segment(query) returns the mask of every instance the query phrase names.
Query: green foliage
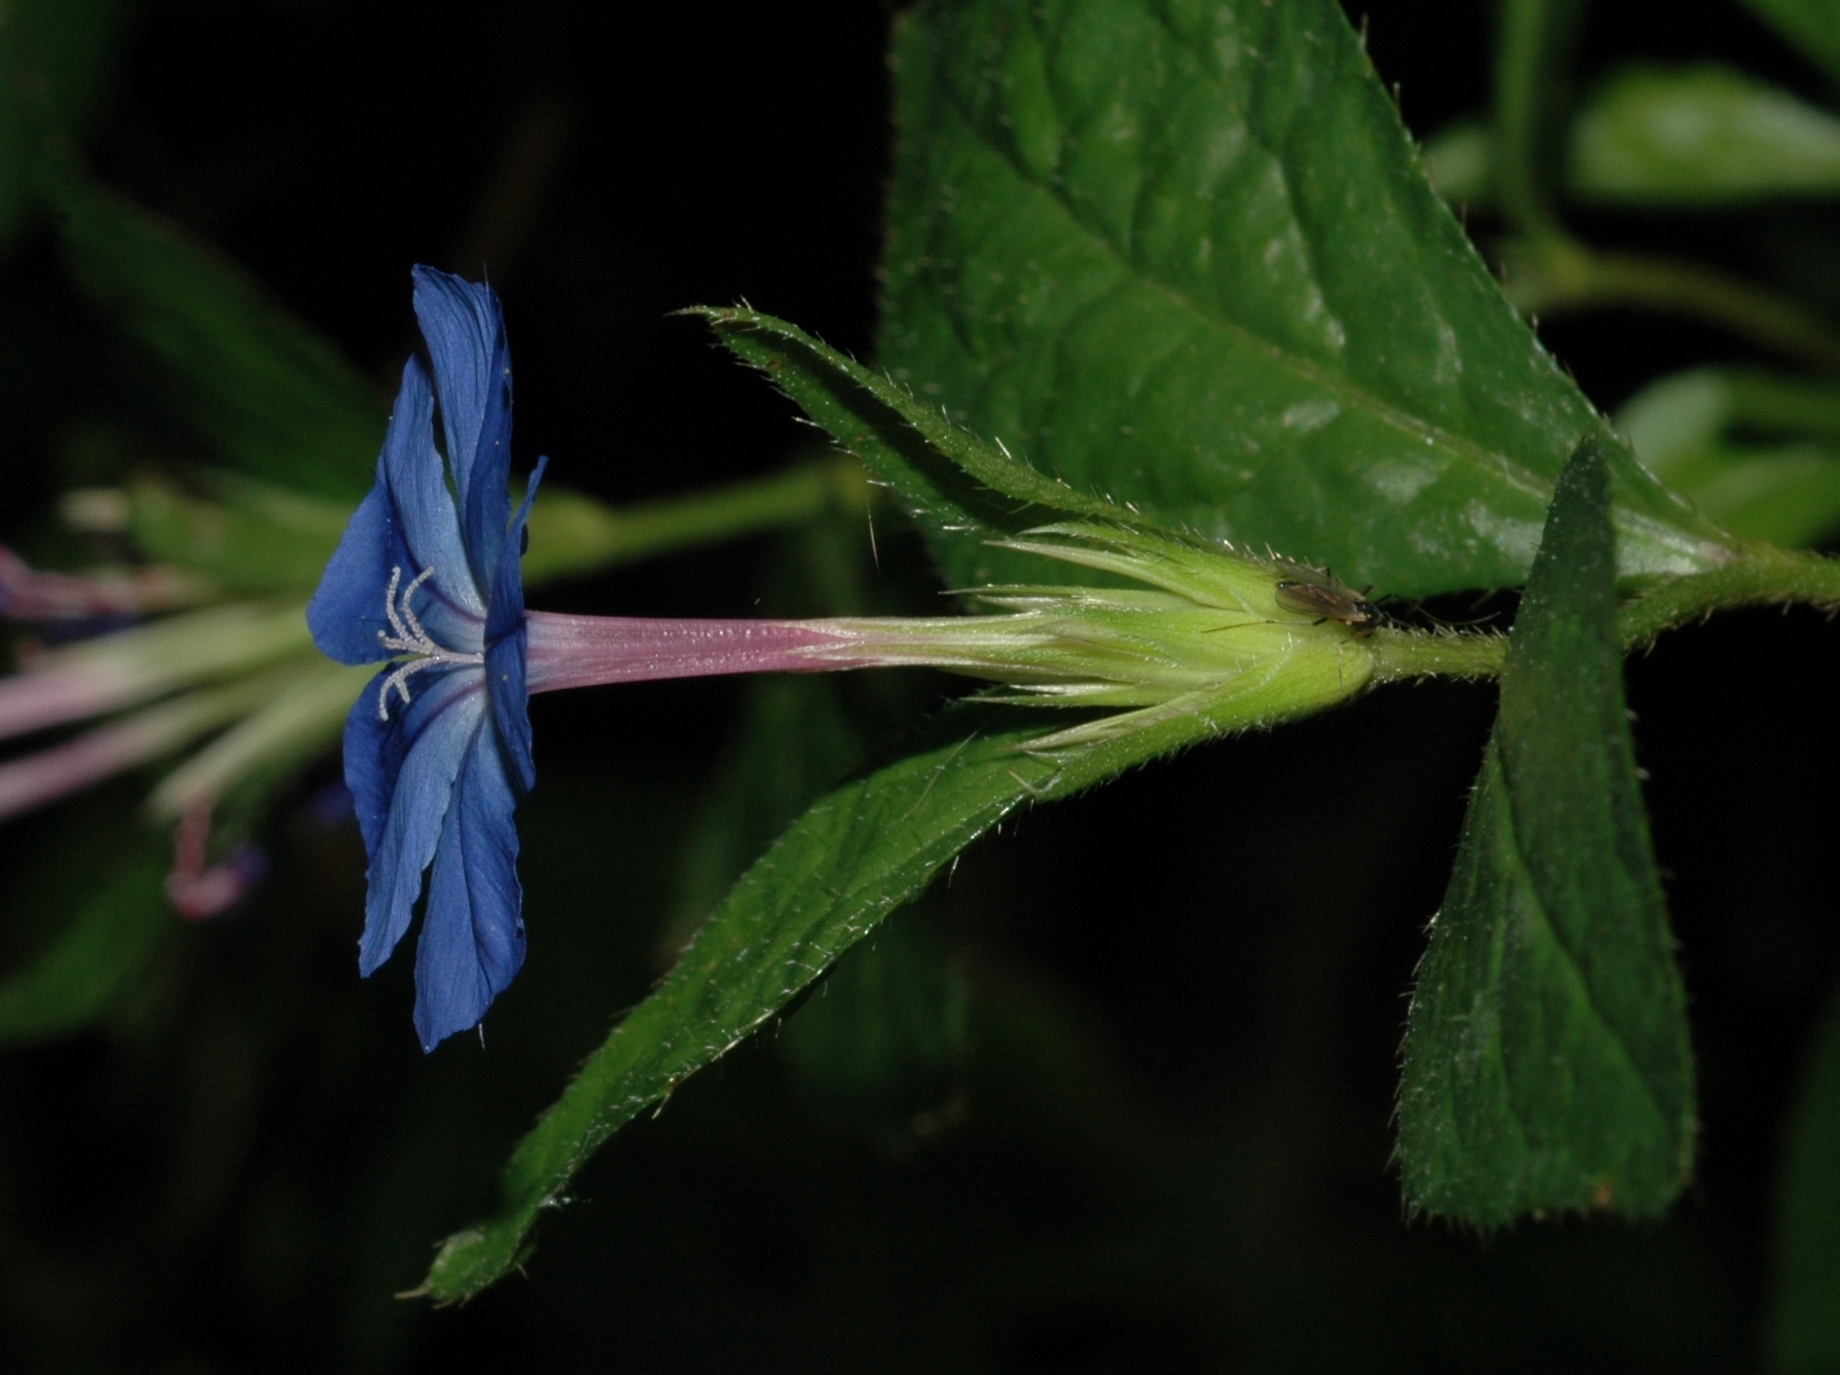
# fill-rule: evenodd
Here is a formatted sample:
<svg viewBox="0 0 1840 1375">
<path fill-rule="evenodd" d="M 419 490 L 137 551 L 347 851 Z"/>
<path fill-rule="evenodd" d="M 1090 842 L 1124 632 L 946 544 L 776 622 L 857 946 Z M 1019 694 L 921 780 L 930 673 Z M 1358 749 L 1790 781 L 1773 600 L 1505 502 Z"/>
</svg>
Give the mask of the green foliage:
<svg viewBox="0 0 1840 1375">
<path fill-rule="evenodd" d="M 1531 560 L 1552 481 L 1594 411 L 1510 309 L 1464 235 L 1430 190 L 1393 108 L 1339 9 L 1323 0 L 1235 7 L 1069 2 L 1044 7 L 982 0 L 924 7 L 908 17 L 895 47 L 899 138 L 890 206 L 880 357 L 895 379 L 1040 470 L 1166 522 L 1329 564 L 1345 577 L 1405 595 L 1520 582 Z M 1686 572 L 1718 561 L 1721 534 L 1615 452 L 1611 456 L 1624 573 Z M 934 518 L 934 546 L 957 585 L 1017 578 L 1018 564 L 985 547 L 979 521 Z"/>
<path fill-rule="evenodd" d="M 865 508 L 869 496 L 860 470 L 852 463 L 820 460 L 796 465 L 762 477 L 688 495 L 616 509 L 555 484 L 546 483 L 529 519 L 530 543 L 522 565 L 527 585 L 636 561 L 664 553 L 807 524 L 842 508 L 855 514 Z"/>
<path fill-rule="evenodd" d="M 1715 206 L 1769 198 L 1840 194 L 1840 120 L 1771 85 L 1721 65 L 1705 64 L 1677 68 L 1643 64 L 1622 69 L 1581 110 L 1571 132 L 1567 180 L 1570 191 L 1583 200 L 1662 206 Z"/>
<path fill-rule="evenodd" d="M 170 858 L 165 839 L 153 833 L 131 834 L 121 852 L 103 861 L 94 886 L 77 901 L 69 923 L 26 964 L 0 983 L 0 1045 L 53 1039 L 83 1029 L 110 1010 L 141 979 L 152 956 L 175 930 L 162 883 Z"/>
<path fill-rule="evenodd" d="M 171 480 L 150 473 L 136 478 L 129 489 L 130 532 L 141 550 L 155 560 L 202 572 L 224 592 L 311 594 L 350 517 L 350 503 L 301 495 L 288 489 L 219 473 L 201 475 L 219 499 L 201 499 L 188 494 Z"/>
<path fill-rule="evenodd" d="M 12 0 L 0 14 L 0 253 L 6 249 L 24 221 L 33 194 L 31 168 L 36 145 L 48 130 L 80 131 L 90 122 L 103 98 L 118 50 L 124 11 L 133 8 L 129 0 Z"/>
<path fill-rule="evenodd" d="M 1735 207 L 1767 200 L 1833 196 L 1840 191 L 1840 120 L 1781 89 L 1720 64 L 1669 66 L 1642 62 L 1619 69 L 1588 95 L 1571 121 L 1564 155 L 1563 188 L 1568 197 L 1600 206 L 1675 208 Z M 1426 146 L 1422 157 L 1434 187 L 1447 202 L 1477 208 L 1495 203 L 1500 172 L 1494 131 L 1479 120 L 1462 118 L 1439 132 Z"/>
<path fill-rule="evenodd" d="M 260 480 L 289 486 L 309 496 L 356 501 L 370 488 L 387 413 L 379 395 L 329 343 L 280 309 L 243 272 L 180 230 L 65 170 L 47 175 L 45 193 L 53 207 L 71 269 L 84 290 L 159 367 L 176 410 L 212 447 L 216 458 Z"/>
<path fill-rule="evenodd" d="M 1811 546 L 1840 527 L 1840 388 L 1756 370 L 1698 369 L 1658 379 L 1624 405 L 1616 420 L 1647 467 L 1736 535 L 1792 548 Z"/>
<path fill-rule="evenodd" d="M 1553 227 L 1552 197 L 1563 150 L 1563 132 L 1570 99 L 1570 60 L 1585 7 L 1584 0 L 1501 0 L 1495 52 L 1494 140 L 1499 163 L 1497 180 L 1506 217 L 1524 232 L 1549 232 Z"/>
<path fill-rule="evenodd" d="M 1833 0 L 1742 0 L 1743 4 L 1772 27 L 1835 82 L 1840 84 L 1840 4 Z"/>
<path fill-rule="evenodd" d="M 1502 675 L 1502 709 L 1471 801 L 1449 891 L 1435 920 L 1409 1014 L 1399 1105 L 1399 1159 L 1410 1206 L 1495 1228 L 1528 1211 L 1608 1209 L 1636 1216 L 1657 1215 L 1675 1198 L 1692 1168 L 1696 1112 L 1685 1002 L 1634 765 L 1615 626 L 1613 531 L 1606 513 L 1606 474 L 1599 441 L 1587 438 L 1562 475 Z"/>
<path fill-rule="evenodd" d="M 986 703 L 948 712 L 920 752 L 842 783 L 917 713 L 808 676 L 760 684 L 690 839 L 666 944 L 682 958 L 615 1028 L 512 1156 L 498 1212 L 443 1244 L 422 1292 L 446 1301 L 474 1296 L 530 1253 L 534 1225 L 606 1139 L 776 1017 L 783 1060 L 808 1098 L 891 1141 L 937 1105 L 965 1060 L 968 990 L 930 913 L 884 921 L 1003 819 L 1194 743 L 1349 698 L 1371 682 L 1494 671 L 1504 640 L 1387 624 L 1356 587 L 1409 596 L 1529 583 L 1502 679 L 1502 703 L 1416 989 L 1405 1046 L 1398 1151 L 1410 1205 L 1489 1229 L 1550 1210 L 1658 1216 L 1690 1177 L 1696 1129 L 1694 1063 L 1621 692 L 1620 649 L 1710 607 L 1793 598 L 1833 605 L 1837 565 L 1742 544 L 1812 545 L 1840 527 L 1840 393 L 1831 382 L 1727 367 L 1664 377 L 1623 409 L 1624 445 L 1516 312 L 1439 197 L 1360 41 L 1332 0 L 930 0 L 896 21 L 897 146 L 878 365 L 859 364 L 785 321 L 745 308 L 698 310 L 726 347 L 773 381 L 917 519 L 954 591 L 1043 576 L 1158 587 L 1085 598 L 1037 644 L 985 642 L 952 666 L 1026 689 L 1082 654 L 1081 703 L 1142 708 L 1047 735 Z M 127 474 L 133 553 L 204 574 L 217 594 L 300 597 L 312 587 L 374 465 L 384 406 L 368 375 L 204 243 L 71 171 L 69 132 L 98 98 L 113 5 L 86 0 L 62 22 L 42 0 L 0 15 L 0 242 L 44 199 L 71 273 L 213 466 Z M 1445 198 L 1495 202 L 1515 239 L 1499 250 L 1522 303 L 1652 305 L 1694 312 L 1827 366 L 1840 352 L 1818 312 L 1693 268 L 1595 251 L 1560 227 L 1562 197 L 1611 205 L 1729 207 L 1840 190 L 1840 119 L 1727 67 L 1622 67 L 1573 117 L 1570 66 L 1583 0 L 1503 0 L 1491 124 L 1462 126 L 1428 156 Z M 298 612 L 241 606 L 121 637 L 115 650 L 159 649 L 148 697 L 240 673 L 239 719 L 155 790 L 154 815 L 228 799 L 242 825 L 332 737 L 364 672 L 304 662 Z M 530 583 L 725 538 L 861 515 L 872 499 L 855 464 L 825 458 L 729 488 L 623 512 L 551 487 L 531 517 Z M 94 1022 L 134 985 L 162 938 L 161 846 L 138 838 L 112 857 L 72 921 L 0 989 L 0 1040 L 42 1040 Z M 1786 1186 L 1779 1347 L 1790 1368 L 1819 1369 L 1833 1355 L 1835 1032 L 1813 1067 Z M 1752 7 L 1840 75 L 1840 13 L 1829 0 L 1752 0 Z M 769 610 L 863 615 L 872 599 L 847 575 Z M 1311 563 L 1234 558 L 1244 588 L 1203 596 L 1223 538 Z M 1295 856 L 1336 855 L 1340 838 L 1292 817 L 1269 831 Z M 1022 1076 L 1035 1091 L 1069 1053 L 1047 1020 Z M 991 604 L 1031 612 L 1069 591 L 1057 586 L 997 590 Z M 823 563 L 834 528 L 818 524 L 804 551 Z M 44 99 L 27 100 L 28 46 Z"/>
<path fill-rule="evenodd" d="M 529 1232 L 542 1210 L 563 1204 L 568 1182 L 604 1140 L 764 1023 L 893 910 L 917 896 L 952 857 L 1023 804 L 1066 797 L 1212 732 L 1200 716 L 1187 715 L 1135 734 L 1042 756 L 1024 750 L 1035 730 L 997 729 L 909 757 L 831 793 L 812 806 L 732 890 L 658 989 L 623 1020 L 511 1157 L 501 1211 L 491 1220 L 446 1239 L 425 1282 L 425 1291 L 441 1301 L 470 1297 L 502 1276 L 527 1254 Z"/>
<path fill-rule="evenodd" d="M 741 358 L 771 379 L 841 446 L 892 487 L 903 507 L 935 535 L 1021 533 L 1064 513 L 1115 520 L 1132 518 L 1135 513 L 1043 474 L 965 429 L 936 406 L 917 399 L 904 387 L 836 352 L 792 325 L 746 308 L 703 309 L 692 312 L 706 318 L 722 341 Z"/>
</svg>

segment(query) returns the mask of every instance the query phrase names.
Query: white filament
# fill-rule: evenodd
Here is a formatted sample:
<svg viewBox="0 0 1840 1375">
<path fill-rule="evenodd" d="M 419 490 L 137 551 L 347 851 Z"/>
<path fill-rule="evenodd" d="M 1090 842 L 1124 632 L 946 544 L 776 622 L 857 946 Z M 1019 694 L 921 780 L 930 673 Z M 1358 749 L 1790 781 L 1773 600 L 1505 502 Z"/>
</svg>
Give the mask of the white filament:
<svg viewBox="0 0 1840 1375">
<path fill-rule="evenodd" d="M 384 682 L 379 690 L 378 711 L 380 720 L 389 721 L 388 699 L 392 689 L 399 693 L 405 706 L 412 701 L 406 680 L 420 670 L 437 665 L 484 665 L 484 652 L 464 653 L 451 650 L 431 640 L 411 607 L 412 596 L 436 573 L 434 568 L 424 569 L 398 596 L 402 569 L 393 566 L 386 596 L 386 613 L 392 633 L 376 632 L 384 650 L 416 656 L 397 667 Z"/>
</svg>

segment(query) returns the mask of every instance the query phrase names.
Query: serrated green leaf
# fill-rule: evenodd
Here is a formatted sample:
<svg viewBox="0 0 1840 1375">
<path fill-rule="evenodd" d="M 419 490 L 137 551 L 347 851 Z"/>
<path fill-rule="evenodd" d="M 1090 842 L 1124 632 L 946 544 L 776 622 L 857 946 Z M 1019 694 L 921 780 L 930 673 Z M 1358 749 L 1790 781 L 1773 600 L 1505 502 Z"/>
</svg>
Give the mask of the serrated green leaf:
<svg viewBox="0 0 1840 1375">
<path fill-rule="evenodd" d="M 1018 533 L 1065 513 L 1111 520 L 1130 519 L 1133 513 L 1045 475 L 955 423 L 935 405 L 919 400 L 906 388 L 840 354 L 789 323 L 746 308 L 696 308 L 684 313 L 702 316 L 736 356 L 763 372 L 843 447 L 892 488 L 906 508 L 932 529 L 973 521 L 984 534 Z"/>
<path fill-rule="evenodd" d="M 624 1020 L 515 1152 L 507 1171 L 503 1209 L 495 1218 L 446 1239 L 425 1282 L 425 1292 L 442 1301 L 470 1297 L 505 1274 L 527 1252 L 529 1231 L 542 1209 L 562 1204 L 568 1181 L 605 1139 L 763 1024 L 894 909 L 917 896 L 954 855 L 1021 805 L 1070 795 L 1136 765 L 1216 732 L 1203 710 L 1158 722 L 1145 730 L 1042 757 L 1021 750 L 1040 731 L 1005 729 L 916 755 L 833 792 L 815 804 L 736 885 L 659 988 Z"/>
<path fill-rule="evenodd" d="M 103 880 L 79 905 L 68 926 L 20 970 L 0 983 L 0 1043 L 16 1044 L 50 1039 L 82 1029 L 109 1011 L 177 925 L 164 893 L 163 879 L 170 860 L 163 837 L 130 834 L 118 853 L 103 861 Z"/>
<path fill-rule="evenodd" d="M 1817 1375 L 1840 1368 L 1840 1000 L 1838 996 L 1830 1004 L 1805 1070 L 1791 1123 L 1777 1206 L 1777 1286 L 1771 1322 L 1775 1369 L 1787 1375 Z"/>
<path fill-rule="evenodd" d="M 78 283 L 164 371 L 176 411 L 223 462 L 249 475 L 314 496 L 357 501 L 371 486 L 387 413 L 381 399 L 335 347 L 273 302 L 241 270 L 176 227 L 64 170 L 45 174 L 43 193 L 53 205 L 65 252 Z"/>
<path fill-rule="evenodd" d="M 1170 523 L 1333 565 L 1342 576 L 1404 594 L 1520 583 L 1530 564 L 1554 478 L 1596 414 L 1511 310 L 1461 230 L 1427 185 L 1409 138 L 1339 8 L 1325 0 L 1234 6 L 1150 0 L 969 0 L 925 5 L 905 18 L 895 48 L 900 136 L 891 202 L 880 357 L 895 379 L 1044 472 Z M 1721 562 L 1723 535 L 1617 453 L 1611 453 L 1624 574 L 1691 570 Z M 936 549 L 961 586 L 1020 576 L 968 514 L 929 522 Z"/>
<path fill-rule="evenodd" d="M 1562 475 L 1502 675 L 1500 714 L 1470 806 L 1448 894 L 1434 922 L 1409 1013 L 1399 1105 L 1399 1156 L 1409 1206 L 1494 1228 L 1532 1211 L 1608 1209 L 1635 1216 L 1658 1215 L 1674 1199 L 1691 1171 L 1695 1129 L 1694 1077 L 1682 988 L 1642 805 L 1624 703 L 1615 620 L 1613 533 L 1606 512 L 1606 471 L 1596 437 L 1582 444 Z"/>
<path fill-rule="evenodd" d="M 1840 194 L 1840 120 L 1765 82 L 1715 63 L 1671 68 L 1642 63 L 1617 72 L 1583 107 L 1573 127 L 1567 166 L 1568 190 L 1584 200 L 1662 206 L 1735 204 L 1771 198 Z"/>
<path fill-rule="evenodd" d="M 1840 0 L 1741 0 L 1748 8 L 1825 72 L 1835 83 L 1840 83 Z"/>
</svg>

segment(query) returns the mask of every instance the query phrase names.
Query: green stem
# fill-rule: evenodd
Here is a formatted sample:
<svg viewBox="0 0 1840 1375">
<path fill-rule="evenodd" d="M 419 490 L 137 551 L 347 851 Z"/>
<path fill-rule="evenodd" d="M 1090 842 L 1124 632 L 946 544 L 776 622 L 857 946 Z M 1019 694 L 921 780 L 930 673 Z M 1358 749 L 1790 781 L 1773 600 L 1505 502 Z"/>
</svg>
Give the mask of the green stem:
<svg viewBox="0 0 1840 1375">
<path fill-rule="evenodd" d="M 1559 163 L 1558 149 L 1570 103 L 1569 62 L 1583 9 L 1583 0 L 1501 0 L 1495 54 L 1494 141 L 1497 152 L 1496 177 L 1502 208 L 1510 223 L 1526 233 L 1549 233 L 1558 230 L 1551 200 Z"/>
<path fill-rule="evenodd" d="M 873 492 L 854 460 L 828 460 L 800 465 L 772 475 L 686 496 L 615 509 L 565 491 L 546 489 L 530 512 L 530 542 L 523 566 L 526 585 L 587 573 L 660 554 L 801 525 L 830 512 L 867 512 Z"/>
<path fill-rule="evenodd" d="M 1518 308 L 1531 313 L 1627 306 L 1698 318 L 1720 326 L 1767 349 L 1832 372 L 1840 372 L 1840 335 L 1820 317 L 1733 277 L 1693 263 L 1626 253 L 1601 253 L 1554 233 L 1504 243 L 1500 250 L 1507 295 Z"/>
<path fill-rule="evenodd" d="M 1763 544 L 1747 545 L 1735 561 L 1720 569 L 1673 579 L 1623 603 L 1618 612 L 1618 636 L 1626 652 L 1650 645 L 1664 631 L 1704 619 L 1716 611 L 1750 605 L 1807 604 L 1829 612 L 1840 611 L 1840 560 Z M 1499 674 L 1508 643 L 1507 636 L 1495 634 L 1457 634 L 1381 629 L 1368 642 L 1376 664 L 1373 682 L 1381 683 L 1436 676 L 1466 678 L 1490 677 Z"/>
<path fill-rule="evenodd" d="M 1375 631 L 1368 643 L 1375 662 L 1374 683 L 1382 683 L 1437 676 L 1475 679 L 1498 675 L 1509 643 L 1506 635 L 1407 631 L 1382 628 Z"/>
<path fill-rule="evenodd" d="M 1669 581 L 1622 606 L 1619 613 L 1619 634 L 1626 650 L 1650 644 L 1662 631 L 1701 619 L 1718 610 L 1747 605 L 1805 603 L 1830 611 L 1840 608 L 1840 561 L 1814 554 L 1759 544 L 1746 546 L 1737 560 L 1722 568 Z"/>
</svg>

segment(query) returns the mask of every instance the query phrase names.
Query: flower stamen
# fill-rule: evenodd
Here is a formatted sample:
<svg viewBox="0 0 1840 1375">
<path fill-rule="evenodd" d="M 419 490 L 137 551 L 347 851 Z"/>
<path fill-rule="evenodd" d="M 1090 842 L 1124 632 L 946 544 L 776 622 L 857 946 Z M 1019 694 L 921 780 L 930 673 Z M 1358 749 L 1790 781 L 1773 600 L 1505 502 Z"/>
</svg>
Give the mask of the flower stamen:
<svg viewBox="0 0 1840 1375">
<path fill-rule="evenodd" d="M 392 689 L 399 694 L 405 707 L 412 701 L 406 680 L 421 670 L 438 665 L 484 665 L 484 652 L 465 653 L 451 650 L 433 641 L 421 624 L 411 605 L 412 597 L 436 572 L 432 567 L 424 570 L 399 594 L 402 569 L 393 566 L 386 594 L 386 615 L 392 633 L 377 631 L 380 644 L 386 650 L 415 656 L 397 667 L 385 680 L 379 691 L 378 710 L 380 720 L 389 721 L 388 700 Z"/>
</svg>

